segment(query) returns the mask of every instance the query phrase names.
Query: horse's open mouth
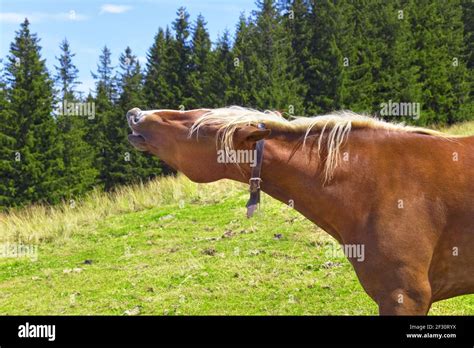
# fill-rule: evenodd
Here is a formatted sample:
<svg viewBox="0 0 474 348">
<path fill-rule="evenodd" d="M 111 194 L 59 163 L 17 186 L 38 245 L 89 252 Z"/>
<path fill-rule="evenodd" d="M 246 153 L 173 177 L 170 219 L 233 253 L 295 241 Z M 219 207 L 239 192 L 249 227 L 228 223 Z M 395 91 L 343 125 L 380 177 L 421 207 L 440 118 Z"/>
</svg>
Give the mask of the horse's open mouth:
<svg viewBox="0 0 474 348">
<path fill-rule="evenodd" d="M 137 133 L 132 129 L 133 133 L 128 135 L 128 139 L 131 144 L 137 149 L 141 151 L 143 151 L 147 150 L 145 138 L 141 135 Z"/>
<path fill-rule="evenodd" d="M 137 149 L 141 151 L 145 151 L 147 150 L 146 141 L 144 137 L 142 135 L 135 131 L 134 126 L 139 122 L 141 114 L 141 111 L 137 108 L 136 108 L 129 111 L 126 116 L 127 120 L 129 126 L 132 131 L 132 134 L 129 134 L 128 137 L 129 142 Z"/>
<path fill-rule="evenodd" d="M 129 140 L 133 139 L 136 140 L 143 141 L 144 143 L 145 139 L 145 138 L 141 135 L 135 132 L 132 132 L 134 133 L 128 135 Z"/>
</svg>

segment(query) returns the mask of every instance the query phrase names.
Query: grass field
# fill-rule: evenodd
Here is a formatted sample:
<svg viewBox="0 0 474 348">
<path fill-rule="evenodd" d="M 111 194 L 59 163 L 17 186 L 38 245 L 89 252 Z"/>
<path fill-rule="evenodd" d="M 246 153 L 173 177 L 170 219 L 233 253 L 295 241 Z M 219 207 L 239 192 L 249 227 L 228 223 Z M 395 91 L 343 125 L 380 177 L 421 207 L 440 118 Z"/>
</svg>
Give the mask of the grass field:
<svg viewBox="0 0 474 348">
<path fill-rule="evenodd" d="M 267 314 L 284 315 L 377 315 L 377 307 L 362 289 L 348 261 L 332 251 L 340 249 L 334 240 L 295 211 L 264 194 L 260 211 L 251 219 L 245 218 L 246 186 L 228 181 L 198 186 L 180 175 L 176 178 L 164 178 L 145 185 L 125 187 L 112 194 L 93 192 L 81 201 L 54 207 L 35 206 L 0 216 L 0 243 L 37 245 L 37 259 L 32 257 L 0 258 L 0 314 L 56 315 L 92 314 L 135 315 L 204 315 L 208 314 L 249 315 Z M 430 314 L 474 315 L 474 294 L 435 303 Z M 474 134 L 474 121 L 450 130 L 457 134 Z"/>
</svg>

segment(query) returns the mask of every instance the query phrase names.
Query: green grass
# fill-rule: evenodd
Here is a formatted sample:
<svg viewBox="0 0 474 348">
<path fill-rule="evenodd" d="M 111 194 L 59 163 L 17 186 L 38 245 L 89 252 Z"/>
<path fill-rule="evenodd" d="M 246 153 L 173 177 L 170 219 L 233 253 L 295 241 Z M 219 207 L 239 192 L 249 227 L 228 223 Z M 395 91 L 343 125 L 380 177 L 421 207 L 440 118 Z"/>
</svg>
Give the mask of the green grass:
<svg viewBox="0 0 474 348">
<path fill-rule="evenodd" d="M 474 121 L 470 121 L 468 122 L 462 123 L 451 126 L 448 128 L 444 128 L 440 130 L 445 131 L 448 133 L 456 135 L 474 135 Z"/>
<path fill-rule="evenodd" d="M 0 314 L 21 315 L 135 314 L 146 315 L 270 315 L 377 315 L 377 306 L 364 292 L 346 258 L 326 255 L 328 248 L 339 248 L 334 240 L 295 211 L 265 195 L 259 211 L 253 219 L 245 218 L 246 186 L 226 181 L 205 185 L 197 185 L 180 176 L 158 180 L 146 185 L 127 187 L 113 194 L 92 193 L 73 206 L 66 204 L 55 207 L 32 207 L 0 216 L 0 242 L 33 244 L 38 246 L 38 259 L 20 258 L 0 258 Z M 469 295 L 435 303 L 430 314 L 474 315 L 474 295 Z"/>
</svg>

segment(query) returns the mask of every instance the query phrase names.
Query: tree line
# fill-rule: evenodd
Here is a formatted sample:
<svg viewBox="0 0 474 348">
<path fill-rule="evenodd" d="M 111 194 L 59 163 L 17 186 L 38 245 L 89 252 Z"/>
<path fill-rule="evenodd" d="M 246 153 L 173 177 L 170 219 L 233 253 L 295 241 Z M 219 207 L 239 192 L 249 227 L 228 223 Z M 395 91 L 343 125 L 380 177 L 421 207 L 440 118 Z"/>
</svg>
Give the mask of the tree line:
<svg viewBox="0 0 474 348">
<path fill-rule="evenodd" d="M 249 16 L 241 15 L 233 35 L 226 29 L 213 44 L 201 14 L 192 22 L 186 8 L 179 8 L 171 27 L 159 28 L 147 53 L 146 66 L 142 66 L 129 46 L 120 55 L 117 67 L 112 62 L 110 49 L 104 45 L 94 73 L 95 90 L 84 97 L 78 91 L 79 79 L 72 49 L 66 38 L 60 44 L 61 54 L 56 60 L 53 71 L 48 71 L 36 34 L 32 33 L 27 18 L 21 25 L 1 66 L 0 83 L 0 207 L 20 206 L 37 202 L 55 203 L 76 198 L 97 186 L 109 191 L 116 186 L 149 179 L 171 171 L 157 159 L 132 149 L 127 140 L 128 129 L 124 116 L 130 108 L 153 109 L 161 108 L 186 109 L 240 105 L 260 109 L 276 109 L 287 115 L 314 115 L 341 109 L 347 109 L 420 125 L 447 124 L 473 119 L 473 22 L 474 4 L 470 1 L 361 0 L 356 1 L 290 0 L 259 0 L 255 11 Z M 420 116 L 381 114 L 381 103 L 417 103 L 422 106 Z"/>
</svg>

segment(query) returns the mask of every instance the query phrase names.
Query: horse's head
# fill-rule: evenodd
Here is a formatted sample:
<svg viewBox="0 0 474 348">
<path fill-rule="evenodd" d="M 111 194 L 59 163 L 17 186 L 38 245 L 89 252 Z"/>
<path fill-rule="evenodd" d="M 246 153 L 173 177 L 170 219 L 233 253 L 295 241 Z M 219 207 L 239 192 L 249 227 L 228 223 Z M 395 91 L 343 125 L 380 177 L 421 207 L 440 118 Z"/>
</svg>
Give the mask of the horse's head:
<svg viewBox="0 0 474 348">
<path fill-rule="evenodd" d="M 191 134 L 191 130 L 200 117 L 211 111 L 207 109 L 200 109 L 187 111 L 161 110 L 143 111 L 135 107 L 126 113 L 127 120 L 132 132 L 128 137 L 131 144 L 136 148 L 142 151 L 147 151 L 155 155 L 177 170 L 182 172 L 192 180 L 198 182 L 210 182 L 225 178 L 235 178 L 236 166 L 223 163 L 219 159 L 219 146 L 216 146 L 217 142 L 218 130 L 217 126 L 207 125 L 200 127 L 198 132 Z M 234 149 L 249 150 L 254 148 L 255 142 L 270 134 L 268 130 L 262 130 L 252 126 L 244 126 L 239 128 L 232 134 Z M 250 174 L 250 163 L 242 163 L 241 167 L 242 173 Z"/>
</svg>

